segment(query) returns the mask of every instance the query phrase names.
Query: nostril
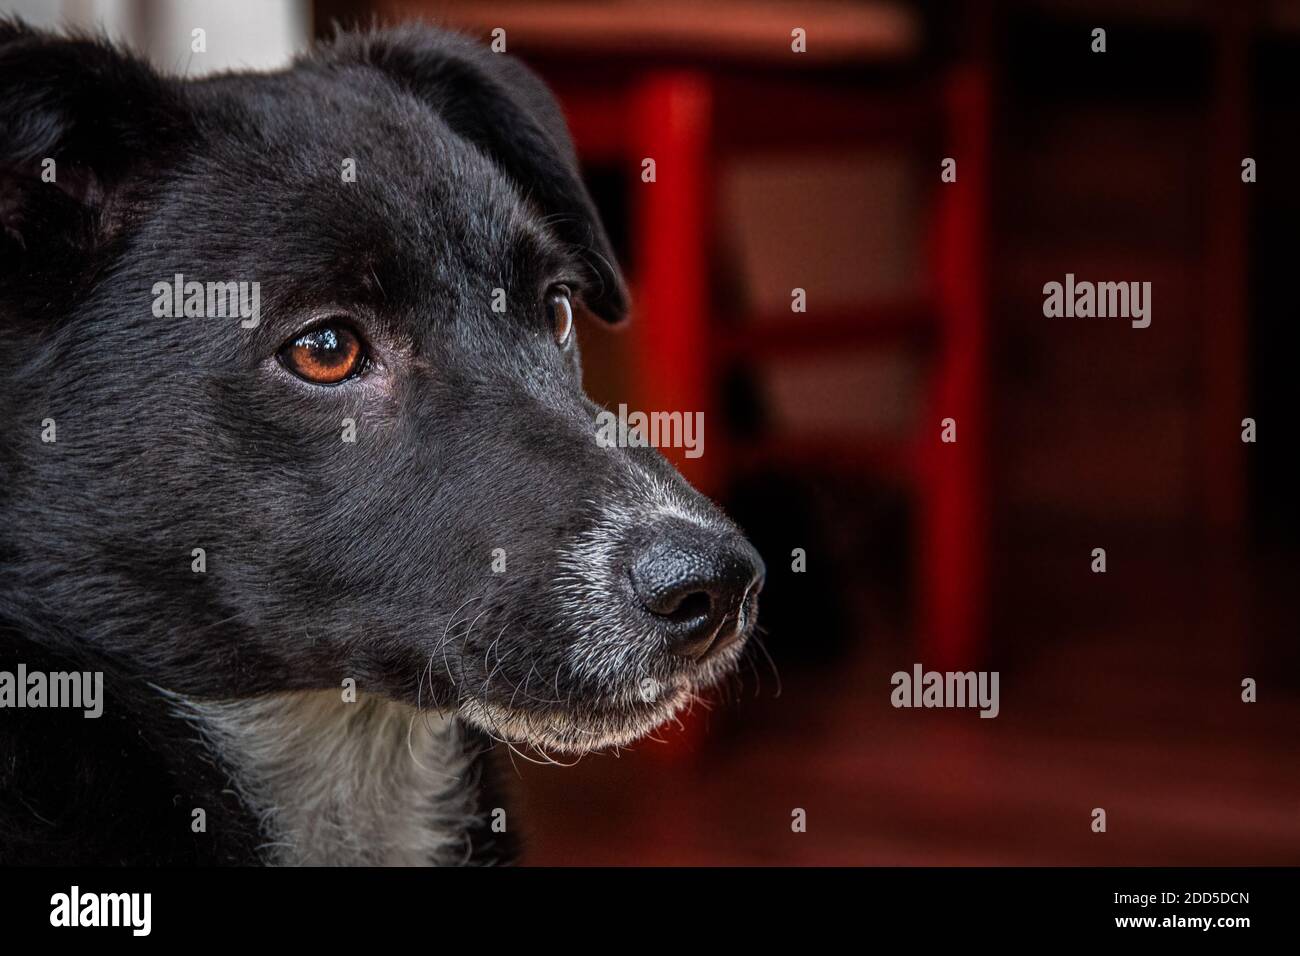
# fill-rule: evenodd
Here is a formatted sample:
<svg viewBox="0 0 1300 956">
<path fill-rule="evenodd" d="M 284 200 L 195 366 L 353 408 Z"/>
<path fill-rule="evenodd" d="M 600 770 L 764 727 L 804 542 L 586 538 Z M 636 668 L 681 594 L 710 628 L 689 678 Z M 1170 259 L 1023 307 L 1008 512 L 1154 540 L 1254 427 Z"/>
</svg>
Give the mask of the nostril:
<svg viewBox="0 0 1300 956">
<path fill-rule="evenodd" d="M 707 592 L 701 591 L 692 591 L 674 601 L 675 606 L 661 610 L 654 610 L 656 614 L 676 624 L 686 624 L 707 616 L 711 609 L 712 600 Z"/>
</svg>

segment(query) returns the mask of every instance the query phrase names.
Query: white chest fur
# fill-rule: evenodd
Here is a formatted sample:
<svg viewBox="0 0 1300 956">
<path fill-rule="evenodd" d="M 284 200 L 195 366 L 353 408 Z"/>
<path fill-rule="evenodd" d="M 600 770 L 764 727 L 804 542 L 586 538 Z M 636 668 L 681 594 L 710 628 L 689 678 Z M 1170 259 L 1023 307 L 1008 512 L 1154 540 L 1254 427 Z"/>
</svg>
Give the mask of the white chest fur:
<svg viewBox="0 0 1300 956">
<path fill-rule="evenodd" d="M 260 819 L 268 862 L 281 865 L 424 865 L 460 862 L 468 852 L 464 834 L 473 809 L 471 788 L 467 784 L 468 764 L 456 721 L 372 696 L 346 704 L 338 691 L 283 693 L 249 700 L 183 701 L 182 708 L 230 774 L 234 788 Z"/>
</svg>

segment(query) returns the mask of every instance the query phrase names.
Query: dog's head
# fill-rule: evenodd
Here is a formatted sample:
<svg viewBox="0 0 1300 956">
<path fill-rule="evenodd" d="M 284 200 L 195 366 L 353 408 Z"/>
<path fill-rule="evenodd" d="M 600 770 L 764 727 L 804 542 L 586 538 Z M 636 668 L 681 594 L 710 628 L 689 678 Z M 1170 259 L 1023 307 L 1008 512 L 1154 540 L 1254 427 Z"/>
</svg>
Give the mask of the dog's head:
<svg viewBox="0 0 1300 956">
<path fill-rule="evenodd" d="M 628 298 L 553 97 L 521 64 L 452 36 L 417 28 L 343 37 L 282 73 L 176 81 L 101 43 L 56 38 L 0 23 L 0 330 L 4 339 L 0 614 L 11 624 L 89 643 L 155 683 L 185 694 L 232 697 L 356 682 L 358 689 L 448 710 L 504 738 L 570 752 L 626 742 L 650 730 L 734 665 L 754 622 L 764 566 L 741 533 L 651 448 L 605 447 L 581 382 L 573 310 L 620 321 Z"/>
</svg>

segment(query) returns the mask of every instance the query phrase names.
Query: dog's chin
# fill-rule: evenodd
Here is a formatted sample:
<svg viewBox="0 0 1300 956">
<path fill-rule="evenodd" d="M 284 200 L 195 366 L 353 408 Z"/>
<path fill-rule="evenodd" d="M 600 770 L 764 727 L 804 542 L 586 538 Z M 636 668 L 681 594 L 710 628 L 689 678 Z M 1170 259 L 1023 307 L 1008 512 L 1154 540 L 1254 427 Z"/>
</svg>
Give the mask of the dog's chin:
<svg viewBox="0 0 1300 956">
<path fill-rule="evenodd" d="M 574 705 L 562 708 L 517 705 L 511 698 L 495 699 L 489 696 L 470 697 L 461 702 L 458 712 L 461 719 L 505 743 L 532 747 L 544 754 L 578 755 L 628 745 L 668 723 L 702 691 L 712 687 L 734 670 L 745 646 L 743 639 L 688 673 L 677 676 L 667 683 L 629 680 L 629 691 L 586 701 L 575 699 Z"/>
<path fill-rule="evenodd" d="M 578 755 L 609 748 L 625 746 L 649 734 L 670 720 L 691 701 L 694 693 L 690 685 L 682 685 L 664 693 L 652 701 L 633 701 L 580 710 L 576 708 L 556 709 L 524 708 L 490 700 L 474 699 L 462 703 L 458 713 L 463 719 L 505 743 L 532 747 L 544 754 Z"/>
</svg>

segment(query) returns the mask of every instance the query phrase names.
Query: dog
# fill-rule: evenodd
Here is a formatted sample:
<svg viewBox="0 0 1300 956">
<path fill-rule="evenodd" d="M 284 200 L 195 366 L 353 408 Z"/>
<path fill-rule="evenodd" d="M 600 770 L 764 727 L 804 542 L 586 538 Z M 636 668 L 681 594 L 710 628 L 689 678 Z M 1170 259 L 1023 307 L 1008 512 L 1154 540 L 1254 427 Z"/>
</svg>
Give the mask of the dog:
<svg viewBox="0 0 1300 956">
<path fill-rule="evenodd" d="M 599 408 L 583 392 L 574 312 L 617 324 L 629 313 L 628 291 L 579 169 L 557 101 L 526 67 L 460 36 L 419 25 L 339 34 L 280 72 L 177 80 L 101 39 L 57 36 L 0 20 L 0 545 L 0 672 L 103 677 L 102 716 L 40 705 L 24 686 L 0 711 L 0 862 L 12 864 L 482 864 L 512 860 L 515 828 L 501 803 L 490 754 L 498 742 L 546 756 L 621 747 L 659 727 L 734 668 L 754 628 L 765 566 L 741 531 L 652 448 L 605 447 L 594 439 Z"/>
</svg>

